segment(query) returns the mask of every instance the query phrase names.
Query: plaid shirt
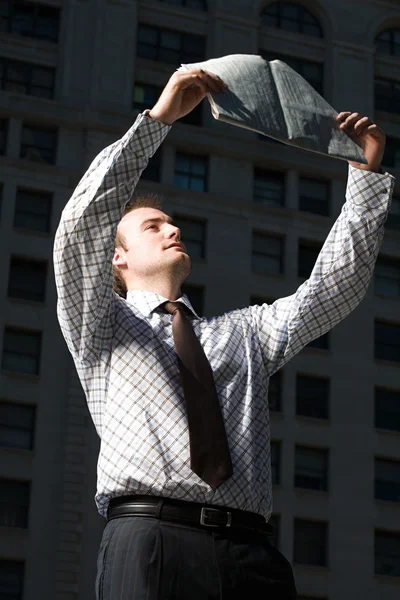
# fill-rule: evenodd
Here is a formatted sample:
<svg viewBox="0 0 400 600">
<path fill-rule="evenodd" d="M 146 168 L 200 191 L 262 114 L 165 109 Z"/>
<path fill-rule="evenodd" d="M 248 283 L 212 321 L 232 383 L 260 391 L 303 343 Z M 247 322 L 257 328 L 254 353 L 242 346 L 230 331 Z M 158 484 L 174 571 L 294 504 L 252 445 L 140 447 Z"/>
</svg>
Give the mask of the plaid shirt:
<svg viewBox="0 0 400 600">
<path fill-rule="evenodd" d="M 148 494 L 238 508 L 261 513 L 268 519 L 272 511 L 272 499 L 268 397 L 268 378 L 311 341 L 325 333 L 352 311 L 365 295 L 380 245 L 394 181 L 391 176 L 350 168 L 346 202 L 326 241 L 310 276 L 293 295 L 278 300 L 271 305 L 252 306 L 211 318 L 198 318 L 185 295 L 181 299 L 193 312 L 192 324 L 212 367 L 226 427 L 235 474 L 214 492 L 190 468 L 188 431 L 178 366 L 174 350 L 171 320 L 159 307 L 167 299 L 150 292 L 129 292 L 125 300 L 112 289 L 112 261 L 116 231 L 126 202 L 130 199 L 143 169 L 169 131 L 169 127 L 140 114 L 131 129 L 119 140 L 105 149 L 95 158 L 64 209 L 55 239 L 54 261 L 58 298 L 57 312 L 62 332 L 74 360 L 101 443 L 98 465 L 98 485 L 95 499 L 100 513 L 105 517 L 110 497 L 130 494 Z"/>
</svg>

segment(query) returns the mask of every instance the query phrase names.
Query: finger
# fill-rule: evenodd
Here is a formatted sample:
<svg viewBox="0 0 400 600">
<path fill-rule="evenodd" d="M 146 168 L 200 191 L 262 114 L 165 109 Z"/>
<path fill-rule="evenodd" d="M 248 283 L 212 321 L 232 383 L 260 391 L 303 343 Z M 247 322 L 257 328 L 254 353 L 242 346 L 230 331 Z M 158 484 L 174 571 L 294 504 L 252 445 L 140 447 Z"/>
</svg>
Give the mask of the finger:
<svg viewBox="0 0 400 600">
<path fill-rule="evenodd" d="M 196 86 L 200 88 L 204 94 L 207 94 L 209 90 L 207 85 L 201 77 L 200 75 L 192 74 L 188 75 L 190 76 L 185 77 L 183 82 L 185 85 L 185 87 L 196 87 Z"/>
<path fill-rule="evenodd" d="M 346 119 L 343 124 L 346 128 L 346 129 L 351 131 L 354 127 L 355 123 L 361 119 L 361 117 L 359 113 L 351 113 Z"/>
<path fill-rule="evenodd" d="M 346 111 L 339 113 L 336 117 L 338 121 L 344 121 L 347 117 L 351 115 L 351 112 L 350 111 Z"/>
<path fill-rule="evenodd" d="M 207 85 L 208 86 L 210 91 L 216 93 L 221 92 L 224 88 L 215 78 L 211 76 L 211 74 L 203 70 L 201 70 L 201 72 L 200 76 Z"/>
<path fill-rule="evenodd" d="M 367 117 L 363 117 L 355 123 L 354 128 L 354 132 L 359 136 L 363 134 L 367 128 L 368 127 L 373 124 L 371 120 Z"/>
<path fill-rule="evenodd" d="M 228 84 L 226 83 L 216 74 L 206 70 L 202 70 L 202 72 L 203 72 L 214 80 L 219 87 L 224 88 L 228 87 Z"/>
</svg>

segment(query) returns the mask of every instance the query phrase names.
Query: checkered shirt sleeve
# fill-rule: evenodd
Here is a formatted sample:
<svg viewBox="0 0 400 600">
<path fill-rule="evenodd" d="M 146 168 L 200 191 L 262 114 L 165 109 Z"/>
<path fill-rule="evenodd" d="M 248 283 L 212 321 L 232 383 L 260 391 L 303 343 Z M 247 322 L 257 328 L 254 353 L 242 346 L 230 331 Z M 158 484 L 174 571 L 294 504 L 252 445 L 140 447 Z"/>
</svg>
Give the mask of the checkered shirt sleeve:
<svg viewBox="0 0 400 600">
<path fill-rule="evenodd" d="M 348 315 L 360 302 L 364 296 L 369 285 L 384 233 L 384 223 L 387 217 L 394 185 L 394 178 L 388 174 L 379 174 L 349 166 L 349 172 L 345 203 L 325 242 L 317 259 L 309 279 L 302 284 L 293 295 L 278 300 L 271 305 L 266 305 L 250 307 L 252 323 L 257 332 L 267 372 L 270 376 L 279 369 L 307 344 L 325 333 Z"/>
<path fill-rule="evenodd" d="M 122 138 L 106 148 L 96 157 L 79 183 L 73 195 L 65 207 L 55 236 L 54 251 L 54 269 L 58 296 L 57 313 L 61 329 L 71 354 L 83 364 L 89 364 L 98 358 L 101 352 L 111 343 L 114 296 L 112 281 L 112 261 L 116 231 L 125 206 L 131 197 L 142 172 L 171 128 L 141 114 Z"/>
</svg>

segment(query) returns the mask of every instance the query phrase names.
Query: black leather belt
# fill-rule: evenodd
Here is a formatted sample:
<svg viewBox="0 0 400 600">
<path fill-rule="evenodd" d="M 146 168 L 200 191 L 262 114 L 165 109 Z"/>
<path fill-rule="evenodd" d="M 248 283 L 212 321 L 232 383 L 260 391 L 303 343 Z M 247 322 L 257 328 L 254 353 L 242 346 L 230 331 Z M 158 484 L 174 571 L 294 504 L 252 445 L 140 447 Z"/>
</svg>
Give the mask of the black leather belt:
<svg viewBox="0 0 400 600">
<path fill-rule="evenodd" d="M 172 522 L 207 528 L 226 529 L 243 529 L 263 532 L 272 536 L 274 532 L 274 527 L 267 523 L 262 515 L 246 511 L 213 505 L 205 505 L 189 502 L 151 496 L 121 496 L 111 500 L 108 509 L 107 517 L 108 521 L 119 517 L 134 516 L 151 517 Z"/>
</svg>

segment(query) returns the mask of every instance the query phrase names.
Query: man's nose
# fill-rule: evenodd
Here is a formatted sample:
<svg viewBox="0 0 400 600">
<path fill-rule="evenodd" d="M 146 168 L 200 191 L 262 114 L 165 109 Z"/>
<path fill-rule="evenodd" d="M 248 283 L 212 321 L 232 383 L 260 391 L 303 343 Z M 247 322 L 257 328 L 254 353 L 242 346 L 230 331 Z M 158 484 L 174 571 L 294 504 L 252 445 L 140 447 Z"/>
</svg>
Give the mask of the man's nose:
<svg viewBox="0 0 400 600">
<path fill-rule="evenodd" d="M 171 238 L 175 237 L 178 240 L 182 239 L 181 238 L 181 233 L 179 228 L 171 225 L 170 228 L 170 229 L 167 233 L 167 237 Z"/>
</svg>

